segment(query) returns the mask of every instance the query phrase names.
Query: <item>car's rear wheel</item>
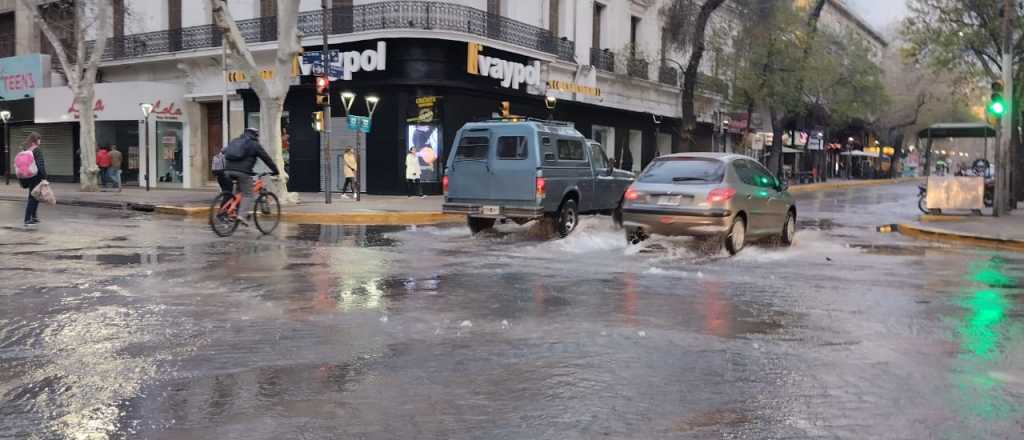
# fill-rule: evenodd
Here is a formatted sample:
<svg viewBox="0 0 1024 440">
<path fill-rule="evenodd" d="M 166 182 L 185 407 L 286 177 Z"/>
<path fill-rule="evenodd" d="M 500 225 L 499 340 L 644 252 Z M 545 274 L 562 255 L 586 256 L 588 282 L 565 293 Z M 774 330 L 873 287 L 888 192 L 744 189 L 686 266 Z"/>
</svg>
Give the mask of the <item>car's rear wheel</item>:
<svg viewBox="0 0 1024 440">
<path fill-rule="evenodd" d="M 730 255 L 735 255 L 744 248 L 745 242 L 746 224 L 743 217 L 736 216 L 729 231 L 724 238 L 724 246 Z"/>
<path fill-rule="evenodd" d="M 791 246 L 795 239 L 796 227 L 796 217 L 794 212 L 791 209 L 787 214 L 782 233 L 781 232 L 780 242 L 782 246 Z"/>
<path fill-rule="evenodd" d="M 578 224 L 579 220 L 579 215 L 577 205 L 575 199 L 569 198 L 564 201 L 555 216 L 555 223 L 554 228 L 557 235 L 561 238 L 567 237 L 575 228 Z"/>
<path fill-rule="evenodd" d="M 491 218 L 467 217 L 467 224 L 469 228 L 474 235 L 486 230 L 493 228 L 496 219 Z"/>
</svg>

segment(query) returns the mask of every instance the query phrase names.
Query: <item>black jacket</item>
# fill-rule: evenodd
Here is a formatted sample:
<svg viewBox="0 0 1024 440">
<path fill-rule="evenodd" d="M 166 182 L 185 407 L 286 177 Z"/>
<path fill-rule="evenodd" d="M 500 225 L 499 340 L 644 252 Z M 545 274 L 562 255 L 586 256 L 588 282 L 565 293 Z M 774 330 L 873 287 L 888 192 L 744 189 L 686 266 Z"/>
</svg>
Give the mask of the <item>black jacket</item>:
<svg viewBox="0 0 1024 440">
<path fill-rule="evenodd" d="M 275 174 L 279 173 L 277 166 L 269 155 L 262 147 L 254 136 L 247 131 L 231 143 L 242 142 L 244 151 L 243 158 L 239 160 L 225 160 L 225 171 L 234 171 L 254 175 L 253 170 L 255 166 L 257 158 L 261 159 Z"/>
<path fill-rule="evenodd" d="M 47 176 L 44 157 L 41 148 L 37 147 L 32 151 L 38 171 L 36 175 L 28 179 L 21 179 L 20 183 L 23 188 L 33 188 L 43 180 L 47 178 Z"/>
</svg>

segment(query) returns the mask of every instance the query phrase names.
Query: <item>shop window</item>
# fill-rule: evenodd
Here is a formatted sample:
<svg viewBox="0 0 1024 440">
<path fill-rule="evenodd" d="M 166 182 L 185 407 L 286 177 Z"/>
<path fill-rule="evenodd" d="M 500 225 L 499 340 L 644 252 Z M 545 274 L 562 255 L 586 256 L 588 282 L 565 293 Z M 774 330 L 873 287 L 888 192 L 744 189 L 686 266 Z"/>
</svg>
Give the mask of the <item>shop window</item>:
<svg viewBox="0 0 1024 440">
<path fill-rule="evenodd" d="M 441 157 L 441 146 L 439 141 L 440 131 L 440 125 L 424 124 L 422 125 L 409 125 L 407 132 L 407 151 L 412 149 L 418 158 L 421 171 L 421 182 L 436 182 L 440 175 L 438 158 Z"/>
<path fill-rule="evenodd" d="M 557 141 L 558 159 L 568 161 L 582 161 L 585 159 L 583 143 L 579 141 L 567 140 L 561 139 Z"/>
<path fill-rule="evenodd" d="M 520 136 L 516 136 L 514 137 L 499 137 L 497 143 L 497 155 L 498 159 L 507 160 L 520 160 L 528 158 L 528 143 L 526 137 Z"/>
</svg>

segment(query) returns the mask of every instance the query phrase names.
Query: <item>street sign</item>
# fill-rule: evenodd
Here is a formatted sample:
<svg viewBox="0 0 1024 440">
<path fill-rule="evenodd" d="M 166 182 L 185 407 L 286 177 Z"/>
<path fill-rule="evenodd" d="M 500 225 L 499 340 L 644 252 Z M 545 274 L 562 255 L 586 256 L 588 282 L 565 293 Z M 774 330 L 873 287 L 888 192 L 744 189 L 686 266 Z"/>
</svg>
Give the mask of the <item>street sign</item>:
<svg viewBox="0 0 1024 440">
<path fill-rule="evenodd" d="M 347 122 L 349 130 L 354 131 L 360 131 L 365 133 L 369 133 L 371 129 L 371 120 L 369 117 L 355 116 L 347 116 Z"/>
</svg>

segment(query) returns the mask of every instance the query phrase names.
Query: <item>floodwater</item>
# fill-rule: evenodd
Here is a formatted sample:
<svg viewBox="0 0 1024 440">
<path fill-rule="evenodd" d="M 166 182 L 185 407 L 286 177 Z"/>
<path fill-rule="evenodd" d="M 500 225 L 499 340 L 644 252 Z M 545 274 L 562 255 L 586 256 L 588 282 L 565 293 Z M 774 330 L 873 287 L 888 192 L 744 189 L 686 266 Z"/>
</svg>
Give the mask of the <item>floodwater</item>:
<svg viewBox="0 0 1024 440">
<path fill-rule="evenodd" d="M 874 230 L 915 216 L 916 187 L 903 185 L 800 196 L 800 230 L 793 248 L 749 247 L 734 259 L 694 249 L 689 240 L 657 237 L 631 247 L 605 217 L 586 218 L 569 239 L 550 241 L 529 226 L 501 225 L 497 231 L 473 238 L 463 226 L 386 226 L 284 225 L 271 237 L 243 229 L 231 239 L 216 239 L 204 224 L 154 215 L 74 208 L 42 208 L 43 226 L 31 231 L 11 226 L 0 229 L 0 439 L 113 439 L 444 438 L 448 439 L 703 438 L 1020 438 L 1024 429 L 1024 324 L 1018 280 L 1024 275 L 1024 255 L 919 242 Z M 21 214 L 18 203 L 0 203 L 0 224 L 15 225 Z"/>
</svg>

